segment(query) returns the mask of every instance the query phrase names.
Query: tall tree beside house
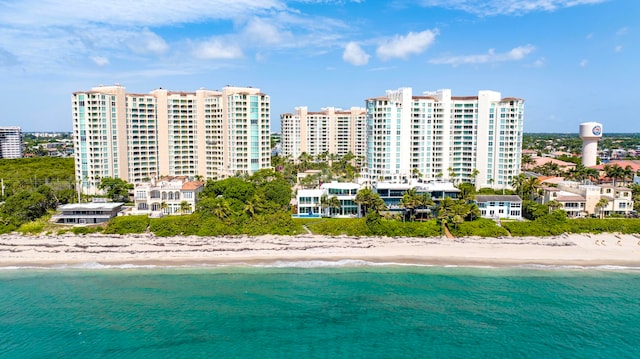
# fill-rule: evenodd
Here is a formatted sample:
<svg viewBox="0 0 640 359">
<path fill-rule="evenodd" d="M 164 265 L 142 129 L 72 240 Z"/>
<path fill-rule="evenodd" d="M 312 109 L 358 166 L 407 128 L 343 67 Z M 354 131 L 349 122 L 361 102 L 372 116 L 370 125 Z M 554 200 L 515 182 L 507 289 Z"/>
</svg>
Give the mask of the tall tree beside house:
<svg viewBox="0 0 640 359">
<path fill-rule="evenodd" d="M 321 195 L 320 203 L 324 213 L 325 211 L 326 213 L 326 209 L 337 209 L 341 207 L 340 201 L 337 196 L 329 196 L 325 194 Z M 331 215 L 331 213 L 328 214 Z"/>
<path fill-rule="evenodd" d="M 386 208 L 384 202 L 377 193 L 374 193 L 370 188 L 365 188 L 358 191 L 354 200 L 355 203 L 359 205 L 362 209 L 361 213 L 365 214 L 371 211 L 378 213 Z"/>
<path fill-rule="evenodd" d="M 463 183 L 465 182 L 458 184 L 457 187 L 460 191 L 458 197 L 466 201 L 470 201 L 475 199 L 475 196 L 476 190 L 474 185 L 470 183 Z"/>
<path fill-rule="evenodd" d="M 550 213 L 558 209 L 560 209 L 563 207 L 561 203 L 555 200 L 552 200 L 546 203 L 546 204 L 549 209 L 549 211 Z"/>
<path fill-rule="evenodd" d="M 633 208 L 636 212 L 640 212 L 640 185 L 635 183 L 630 185 L 630 188 L 632 192 L 632 199 L 634 202 Z"/>
<path fill-rule="evenodd" d="M 581 182 L 590 179 L 597 179 L 598 175 L 598 170 L 591 168 L 586 167 L 580 163 L 581 164 L 577 164 L 575 168 L 569 171 L 569 178 L 576 181 Z"/>
<path fill-rule="evenodd" d="M 511 185 L 513 188 L 516 194 L 521 198 L 525 198 L 525 196 L 529 197 L 527 192 L 527 176 L 522 173 L 521 172 L 518 176 L 512 177 L 511 181 Z"/>
<path fill-rule="evenodd" d="M 409 188 L 405 193 L 399 202 L 399 206 L 407 210 L 409 220 L 413 220 L 415 217 L 414 212 L 417 207 L 420 206 L 420 199 L 416 188 Z"/>
<path fill-rule="evenodd" d="M 133 184 L 128 183 L 120 178 L 105 177 L 100 180 L 97 188 L 106 192 L 107 197 L 114 201 L 119 202 L 127 202 L 129 199 L 129 191 L 134 188 Z"/>
<path fill-rule="evenodd" d="M 480 171 L 476 168 L 474 168 L 470 174 L 472 181 L 473 184 L 476 185 L 476 181 L 478 174 L 479 176 Z"/>
<path fill-rule="evenodd" d="M 623 178 L 626 185 L 629 181 L 633 181 L 633 177 L 635 173 L 631 165 L 626 165 L 623 171 Z"/>
<path fill-rule="evenodd" d="M 184 214 L 189 213 L 191 212 L 192 208 L 191 204 L 186 201 L 181 201 L 179 205 L 180 206 L 179 208 L 180 212 Z"/>
<path fill-rule="evenodd" d="M 216 217 L 220 219 L 224 219 L 230 216 L 233 212 L 228 202 L 223 198 L 214 198 L 211 204 L 211 213 Z"/>
<path fill-rule="evenodd" d="M 616 180 L 625 178 L 625 170 L 617 164 L 613 165 L 608 164 L 603 167 L 603 169 L 607 177 L 608 177 L 613 180 L 612 181 L 613 186 L 616 186 Z"/>
<path fill-rule="evenodd" d="M 535 161 L 533 158 L 530 154 L 523 154 L 522 157 L 521 162 L 521 166 L 522 170 L 528 170 L 534 163 L 535 165 Z"/>
<path fill-rule="evenodd" d="M 457 226 L 467 219 L 472 220 L 480 216 L 480 211 L 475 203 L 468 203 L 463 199 L 454 200 L 448 197 L 445 197 L 438 208 L 437 219 L 444 228 L 449 224 L 453 224 L 457 229 Z"/>
<path fill-rule="evenodd" d="M 608 206 L 609 202 L 606 198 L 601 198 L 596 204 L 595 208 L 600 218 L 604 218 L 604 211 L 603 209 Z"/>
</svg>

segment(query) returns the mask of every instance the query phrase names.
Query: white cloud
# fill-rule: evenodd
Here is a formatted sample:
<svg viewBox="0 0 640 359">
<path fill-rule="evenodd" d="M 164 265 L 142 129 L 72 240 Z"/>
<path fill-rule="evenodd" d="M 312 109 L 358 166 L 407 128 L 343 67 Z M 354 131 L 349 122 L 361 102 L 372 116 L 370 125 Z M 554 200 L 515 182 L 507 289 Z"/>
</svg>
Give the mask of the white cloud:
<svg viewBox="0 0 640 359">
<path fill-rule="evenodd" d="M 366 65 L 369 61 L 370 55 L 365 52 L 357 43 L 353 42 L 349 42 L 345 47 L 343 54 L 343 60 L 353 65 L 358 66 Z"/>
<path fill-rule="evenodd" d="M 614 50 L 617 53 L 621 52 L 623 50 L 623 46 L 621 45 L 619 45 L 615 47 Z"/>
<path fill-rule="evenodd" d="M 458 56 L 442 57 L 428 61 L 433 64 L 444 64 L 456 66 L 467 64 L 476 64 L 493 63 L 511 61 L 517 61 L 522 59 L 535 50 L 534 45 L 528 45 L 516 47 L 509 51 L 504 53 L 496 53 L 494 49 L 491 49 L 485 54 Z"/>
<path fill-rule="evenodd" d="M 194 44 L 193 50 L 192 52 L 194 56 L 200 59 L 210 60 L 215 59 L 237 59 L 243 57 L 242 51 L 238 45 L 224 43 L 220 38 L 214 38 L 205 42 Z"/>
<path fill-rule="evenodd" d="M 609 0 L 423 0 L 422 5 L 426 7 L 440 7 L 464 11 L 482 16 L 507 15 L 519 15 L 536 11 L 546 11 L 551 12 L 563 8 L 576 6 L 602 3 Z"/>
<path fill-rule="evenodd" d="M 581 67 L 586 67 L 588 64 L 588 60 L 584 59 L 580 61 L 578 65 Z"/>
<path fill-rule="evenodd" d="M 623 35 L 627 33 L 628 33 L 629 29 L 628 27 L 622 27 L 624 28 L 620 28 L 616 33 L 616 35 L 621 36 L 619 35 Z"/>
<path fill-rule="evenodd" d="M 544 58 L 539 58 L 532 63 L 526 66 L 529 67 L 538 68 L 543 67 L 546 63 L 546 59 Z"/>
<path fill-rule="evenodd" d="M 163 38 L 145 28 L 140 34 L 131 35 L 131 39 L 128 40 L 129 44 L 129 48 L 133 51 L 137 53 L 143 54 L 147 53 L 160 54 L 164 53 L 170 48 Z"/>
<path fill-rule="evenodd" d="M 334 51 L 352 31 L 353 25 L 340 18 L 329 18 L 301 12 L 288 0 L 201 0 L 188 2 L 169 0 L 115 0 L 93 3 L 82 1 L 70 6 L 62 0 L 25 0 L 10 2 L 0 0 L 0 43 L 5 53 L 0 50 L 0 65 L 20 63 L 27 72 L 40 73 L 55 73 L 72 68 L 77 72 L 89 62 L 85 60 L 96 54 L 107 54 L 112 66 L 126 64 L 128 68 L 153 66 L 161 55 L 164 66 L 200 66 L 203 60 L 219 59 L 224 60 L 239 58 L 249 54 L 259 62 L 279 51 L 294 49 L 308 57 Z M 196 56 L 183 56 L 193 52 Z M 197 25 L 195 32 L 191 25 Z"/>
<path fill-rule="evenodd" d="M 244 30 L 244 36 L 253 43 L 259 45 L 276 45 L 281 44 L 291 39 L 292 37 L 291 32 L 283 31 L 276 26 L 273 21 L 268 21 L 264 19 L 253 17 L 247 24 Z"/>
<path fill-rule="evenodd" d="M 232 19 L 248 13 L 263 12 L 271 10 L 285 10 L 286 6 L 282 0 L 203 0 L 195 1 L 155 0 L 134 0 L 86 1 L 74 2 L 72 7 L 66 1 L 54 0 L 23 0 L 9 5 L 0 6 L 0 23 L 7 25 L 26 25 L 40 27 L 93 24 L 109 24 L 113 26 L 148 26 L 169 25 L 202 21 L 210 19 Z"/>
<path fill-rule="evenodd" d="M 387 40 L 378 46 L 377 51 L 377 55 L 383 60 L 388 60 L 394 58 L 400 58 L 405 59 L 411 55 L 415 54 L 419 54 L 425 51 L 435 40 L 435 38 L 438 34 L 438 30 L 426 30 L 418 33 L 410 32 L 405 36 L 396 35 L 393 39 Z"/>
<path fill-rule="evenodd" d="M 369 69 L 368 71 L 373 72 L 387 71 L 396 69 L 398 67 L 396 66 L 387 66 L 385 67 L 378 67 Z"/>
<path fill-rule="evenodd" d="M 109 60 L 107 57 L 101 56 L 91 56 L 90 59 L 92 61 L 98 66 L 103 67 L 101 66 L 105 66 L 109 64 Z"/>
</svg>

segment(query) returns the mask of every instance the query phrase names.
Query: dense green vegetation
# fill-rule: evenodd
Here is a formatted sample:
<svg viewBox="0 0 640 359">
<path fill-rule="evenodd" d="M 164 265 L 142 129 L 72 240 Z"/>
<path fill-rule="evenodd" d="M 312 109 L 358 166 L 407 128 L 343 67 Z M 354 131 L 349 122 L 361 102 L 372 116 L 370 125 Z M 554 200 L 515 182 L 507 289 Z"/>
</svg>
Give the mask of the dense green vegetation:
<svg viewBox="0 0 640 359">
<path fill-rule="evenodd" d="M 523 212 L 528 221 L 520 222 L 504 222 L 501 227 L 493 221 L 479 218 L 479 210 L 472 201 L 476 193 L 472 185 L 464 183 L 457 184 L 461 191 L 461 199 L 446 199 L 437 206 L 428 196 L 419 195 L 414 191 L 408 191 L 400 202 L 406 216 L 381 216 L 386 209 L 380 197 L 369 189 L 359 190 L 355 201 L 367 215 L 363 218 L 343 219 L 292 219 L 289 204 L 292 194 L 290 181 L 297 171 L 315 167 L 321 170 L 307 185 L 333 179 L 348 180 L 356 169 L 357 159 L 351 155 L 345 158 L 330 157 L 331 164 L 314 162 L 309 159 L 296 164 L 282 162 L 283 172 L 261 170 L 251 176 L 235 177 L 217 181 L 209 180 L 199 198 L 194 214 L 150 219 L 145 216 L 127 216 L 115 218 L 105 226 L 62 228 L 57 233 L 69 232 L 84 234 L 102 231 L 108 234 L 151 233 L 160 236 L 193 235 L 208 236 L 231 235 L 259 235 L 266 234 L 295 235 L 310 232 L 321 235 L 434 237 L 443 235 L 446 226 L 454 236 L 550 236 L 565 233 L 596 233 L 605 232 L 640 233 L 640 219 L 567 219 L 565 213 L 552 202 L 542 205 L 534 201 L 540 194 L 540 182 L 520 175 L 513 180 L 514 191 L 483 189 L 477 193 L 496 194 L 517 194 L 524 199 Z M 5 182 L 5 196 L 0 199 L 0 233 L 15 231 L 26 234 L 51 233 L 57 228 L 46 221 L 58 205 L 75 201 L 73 159 L 43 157 L 12 160 L 0 160 L 0 176 Z M 131 185 L 118 179 L 102 178 L 101 186 L 113 200 L 125 200 Z M 625 169 L 609 168 L 612 178 L 624 183 L 629 181 L 630 175 Z M 640 206 L 640 185 L 630 185 L 636 206 Z M 332 206 L 330 198 L 324 198 L 323 206 Z M 589 173 L 576 171 L 575 176 L 588 176 Z"/>
<path fill-rule="evenodd" d="M 502 225 L 514 236 L 551 236 L 560 235 L 564 233 L 615 233 L 617 232 L 627 234 L 640 233 L 640 219 L 619 219 L 615 218 L 601 219 L 594 218 L 572 219 L 568 219 L 565 212 L 561 210 L 556 210 L 549 214 L 540 217 L 533 221 L 517 222 L 506 222 Z"/>
<path fill-rule="evenodd" d="M 334 236 L 344 235 L 347 236 L 369 236 L 408 237 L 434 237 L 442 235 L 442 227 L 434 220 L 422 222 L 402 222 L 395 220 L 389 220 L 373 215 L 365 218 L 350 218 L 336 219 L 332 218 L 314 219 L 294 219 L 294 221 L 306 227 L 314 234 Z"/>
<path fill-rule="evenodd" d="M 4 179 L 4 198 L 0 193 L 0 202 L 5 200 L 10 196 L 22 190 L 29 190 L 34 189 L 42 185 L 47 185 L 57 192 L 63 192 L 68 193 L 72 199 L 75 192 L 74 162 L 74 158 L 63 158 L 37 157 L 35 158 L 5 159 L 0 159 L 0 179 Z"/>
<path fill-rule="evenodd" d="M 147 230 L 159 236 L 195 235 L 204 236 L 237 235 L 241 234 L 254 235 L 270 234 L 289 235 L 301 234 L 304 230 L 292 220 L 289 208 L 289 203 L 292 195 L 290 186 L 280 173 L 270 170 L 262 170 L 246 178 L 235 177 L 217 181 L 209 180 L 201 194 L 194 214 L 150 219 L 145 217 L 133 216 L 118 217 L 110 222 L 104 233 L 142 233 Z"/>
<path fill-rule="evenodd" d="M 495 237 L 508 236 L 509 232 L 504 228 L 498 225 L 493 220 L 482 218 L 472 221 L 460 223 L 457 227 L 452 227 L 450 230 L 451 234 L 457 237 L 468 237 L 472 236 L 487 237 Z"/>
<path fill-rule="evenodd" d="M 0 233 L 6 233 L 17 230 L 23 233 L 34 233 L 45 226 L 41 221 L 37 224 L 32 224 L 20 227 L 30 222 L 36 221 L 47 214 L 61 204 L 69 203 L 75 198 L 74 173 L 73 159 L 41 157 L 43 158 L 0 159 L 0 177 L 4 182 L 4 196 L 0 195 L 0 202 L 4 202 L 0 207 Z"/>
</svg>

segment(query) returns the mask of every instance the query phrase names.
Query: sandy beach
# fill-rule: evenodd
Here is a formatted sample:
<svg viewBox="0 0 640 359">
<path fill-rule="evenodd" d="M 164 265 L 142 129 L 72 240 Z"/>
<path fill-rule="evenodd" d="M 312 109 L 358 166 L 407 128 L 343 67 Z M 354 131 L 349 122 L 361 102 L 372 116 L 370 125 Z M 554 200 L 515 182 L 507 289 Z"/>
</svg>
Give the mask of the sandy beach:
<svg viewBox="0 0 640 359">
<path fill-rule="evenodd" d="M 288 262 L 358 260 L 377 263 L 396 263 L 430 265 L 506 266 L 523 265 L 625 266 L 640 267 L 640 235 L 601 234 L 597 235 L 569 235 L 539 238 L 535 237 L 467 238 L 448 239 L 443 237 L 421 238 L 359 237 L 330 237 L 315 235 L 285 236 L 185 237 L 158 237 L 151 235 L 139 235 L 113 236 L 98 234 L 84 235 L 26 236 L 12 234 L 0 236 L 0 267 L 73 265 L 82 263 L 156 265 L 176 265 L 231 264 L 240 265 L 284 263 Z"/>
</svg>

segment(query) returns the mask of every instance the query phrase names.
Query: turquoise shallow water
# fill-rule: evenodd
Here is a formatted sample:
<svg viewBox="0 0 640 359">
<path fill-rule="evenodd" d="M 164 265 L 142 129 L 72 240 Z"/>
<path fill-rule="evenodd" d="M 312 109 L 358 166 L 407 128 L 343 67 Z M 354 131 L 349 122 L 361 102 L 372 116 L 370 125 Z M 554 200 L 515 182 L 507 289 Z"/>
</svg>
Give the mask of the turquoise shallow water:
<svg viewBox="0 0 640 359">
<path fill-rule="evenodd" d="M 640 272 L 618 270 L 548 270 L 505 268 L 382 267 L 321 268 L 200 268 L 75 270 L 0 270 L 0 358 L 189 358 L 204 357 L 227 358 L 385 358 L 463 357 L 564 358 L 636 358 L 640 356 Z"/>
</svg>

